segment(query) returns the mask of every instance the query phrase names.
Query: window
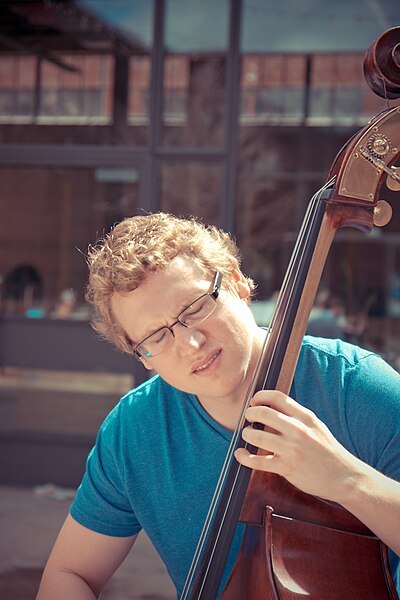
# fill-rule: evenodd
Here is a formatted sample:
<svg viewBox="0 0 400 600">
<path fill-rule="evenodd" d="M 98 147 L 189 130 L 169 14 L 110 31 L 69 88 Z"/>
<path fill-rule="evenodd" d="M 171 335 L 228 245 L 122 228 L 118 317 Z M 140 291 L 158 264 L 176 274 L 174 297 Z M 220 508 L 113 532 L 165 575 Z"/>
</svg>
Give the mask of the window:
<svg viewBox="0 0 400 600">
<path fill-rule="evenodd" d="M 241 90 L 241 124 L 254 124 L 267 122 L 272 123 L 302 123 L 304 102 L 305 87 L 306 57 L 294 55 L 247 55 L 242 57 Z"/>
<path fill-rule="evenodd" d="M 363 73 L 363 53 L 342 54 L 324 54 L 312 56 L 310 102 L 307 124 L 312 125 L 329 125 L 333 124 L 348 125 L 364 125 L 371 117 L 385 107 L 385 101 L 373 93 L 366 84 Z"/>
<path fill-rule="evenodd" d="M 63 56 L 63 62 L 72 70 L 67 70 L 46 61 L 42 63 L 41 75 L 39 122 L 52 122 L 56 121 L 80 123 L 106 123 L 111 121 L 112 109 L 112 71 L 111 67 L 112 59 L 108 56 L 83 55 Z"/>
<path fill-rule="evenodd" d="M 28 122 L 32 120 L 34 112 L 36 58 L 31 56 L 2 56 L 0 60 L 0 122 Z"/>
</svg>

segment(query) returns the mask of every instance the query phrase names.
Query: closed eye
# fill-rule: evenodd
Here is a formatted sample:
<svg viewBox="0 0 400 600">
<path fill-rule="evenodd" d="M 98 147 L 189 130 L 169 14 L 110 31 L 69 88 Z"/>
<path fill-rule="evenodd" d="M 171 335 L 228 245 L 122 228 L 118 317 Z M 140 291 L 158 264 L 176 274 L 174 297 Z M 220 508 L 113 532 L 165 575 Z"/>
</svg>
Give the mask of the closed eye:
<svg viewBox="0 0 400 600">
<path fill-rule="evenodd" d="M 184 312 L 184 316 L 186 317 L 190 317 L 195 316 L 200 313 L 204 309 L 205 303 L 203 300 L 202 302 L 198 302 L 193 305 L 189 306 Z"/>
<path fill-rule="evenodd" d="M 157 333 L 152 336 L 147 340 L 147 344 L 150 340 L 152 342 L 150 343 L 158 344 L 162 342 L 165 338 L 167 334 L 167 330 L 164 329 Z"/>
</svg>

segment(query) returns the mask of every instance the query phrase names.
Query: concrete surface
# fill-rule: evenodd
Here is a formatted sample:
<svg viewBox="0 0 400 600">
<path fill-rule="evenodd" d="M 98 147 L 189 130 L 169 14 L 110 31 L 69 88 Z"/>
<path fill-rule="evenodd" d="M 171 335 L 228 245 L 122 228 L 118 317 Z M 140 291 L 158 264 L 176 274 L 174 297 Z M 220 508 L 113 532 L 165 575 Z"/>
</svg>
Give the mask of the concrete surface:
<svg viewBox="0 0 400 600">
<path fill-rule="evenodd" d="M 71 500 L 69 491 L 55 488 L 54 490 L 42 488 L 37 489 L 0 486 L 0 600 L 34 600 L 37 591 L 42 571 L 55 539 L 68 511 Z M 164 566 L 161 562 L 146 535 L 142 532 L 139 536 L 132 551 L 100 596 L 102 600 L 172 600 L 176 598 L 175 591 Z"/>
</svg>

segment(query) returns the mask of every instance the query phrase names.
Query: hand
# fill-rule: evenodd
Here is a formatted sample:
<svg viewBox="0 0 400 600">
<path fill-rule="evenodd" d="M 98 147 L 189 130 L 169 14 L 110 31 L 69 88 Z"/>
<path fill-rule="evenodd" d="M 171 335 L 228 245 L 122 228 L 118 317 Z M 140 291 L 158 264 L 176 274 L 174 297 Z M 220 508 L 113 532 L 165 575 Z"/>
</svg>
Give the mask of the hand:
<svg viewBox="0 0 400 600">
<path fill-rule="evenodd" d="M 251 423 L 258 422 L 267 427 L 267 431 L 255 429 L 250 426 L 245 427 L 242 433 L 243 440 L 262 450 L 261 454 L 252 454 L 244 448 L 239 448 L 235 453 L 237 460 L 246 467 L 276 473 L 284 477 L 292 484 L 307 493 L 328 499 L 340 503 L 349 485 L 353 487 L 357 472 L 358 460 L 337 441 L 323 422 L 310 410 L 305 408 L 291 398 L 278 391 L 260 391 L 255 394 L 246 413 L 247 420 Z"/>
</svg>

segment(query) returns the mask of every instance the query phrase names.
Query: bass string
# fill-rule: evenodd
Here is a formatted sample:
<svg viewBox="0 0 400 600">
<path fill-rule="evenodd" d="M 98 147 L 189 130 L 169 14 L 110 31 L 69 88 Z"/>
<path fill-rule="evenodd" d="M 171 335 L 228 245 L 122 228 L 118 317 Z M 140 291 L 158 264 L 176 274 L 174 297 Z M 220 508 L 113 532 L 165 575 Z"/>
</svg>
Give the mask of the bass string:
<svg viewBox="0 0 400 600">
<path fill-rule="evenodd" d="M 186 598 L 192 584 L 204 547 L 224 486 L 232 462 L 234 451 L 236 450 L 243 426 L 245 420 L 244 415 L 254 391 L 255 381 L 255 377 L 253 377 L 253 385 L 250 385 L 249 391 L 243 404 L 239 418 L 220 475 L 206 519 L 200 536 L 196 550 L 181 597 L 181 600 Z M 314 223 L 315 205 L 319 199 L 322 192 L 328 187 L 331 182 L 328 182 L 320 191 L 316 193 L 309 204 L 305 218 L 283 283 L 282 288 L 270 325 L 271 329 L 276 319 L 276 315 L 281 309 L 282 299 L 286 294 L 286 290 L 299 256 L 300 250 L 304 245 L 304 238 L 308 237 L 308 232 Z M 221 529 L 229 507 L 230 500 L 236 487 L 241 465 L 238 465 L 238 470 L 232 488 L 229 500 L 227 504 L 224 516 L 221 522 Z M 215 539 L 215 546 L 217 545 L 220 533 L 220 530 Z M 261 355 L 263 355 L 267 341 L 266 338 Z"/>
<path fill-rule="evenodd" d="M 204 548 L 227 478 L 241 434 L 245 421 L 245 413 L 255 392 L 257 368 L 255 372 L 240 413 L 221 471 L 196 549 L 180 599 L 187 600 Z M 297 272 L 293 277 L 293 272 L 303 257 L 307 240 L 315 222 L 316 214 L 315 207 L 318 203 L 323 192 L 333 184 L 335 178 L 332 178 L 313 196 L 308 206 L 299 235 L 286 272 L 281 291 L 270 322 L 269 329 L 273 329 L 278 315 L 283 309 L 286 316 L 293 288 L 297 280 Z M 237 471 L 217 536 L 215 538 L 214 550 L 210 558 L 210 562 L 217 546 L 222 527 L 227 515 L 232 497 L 235 491 L 242 465 L 238 464 Z M 259 365 L 268 343 L 269 336 L 267 334 L 260 356 Z M 276 351 L 276 345 L 271 353 L 273 357 Z M 267 376 L 267 372 L 264 382 L 264 387 Z M 285 308 L 281 308 L 285 302 Z"/>
<path fill-rule="evenodd" d="M 303 260 L 306 249 L 306 243 L 315 224 L 316 216 L 316 212 L 315 207 L 319 202 L 324 191 L 328 189 L 334 182 L 334 176 L 319 191 L 315 193 L 308 206 L 301 230 L 294 250 L 282 285 L 282 289 L 272 315 L 270 324 L 268 328 L 272 331 L 276 326 L 277 315 L 283 313 L 280 330 L 275 339 L 279 339 L 285 318 L 293 296 L 293 290 L 298 280 L 298 269 L 297 265 Z M 233 451 L 236 450 L 238 439 L 241 435 L 242 426 L 245 420 L 244 414 L 248 407 L 254 390 L 254 381 L 257 377 L 257 369 L 256 369 L 250 389 L 250 394 L 246 394 L 246 399 L 243 405 L 233 437 Z M 263 356 L 270 338 L 266 336 L 261 354 Z M 276 343 L 272 353 L 272 358 L 276 352 Z M 265 376 L 263 389 L 265 389 L 266 378 Z M 228 454 L 232 451 L 229 447 Z M 292 276 L 296 268 L 297 272 Z M 247 396 L 251 396 L 248 400 Z"/>
<path fill-rule="evenodd" d="M 292 302 L 299 275 L 298 265 L 303 263 L 305 253 L 307 252 L 307 243 L 310 237 L 310 233 L 314 228 L 317 215 L 315 207 L 320 201 L 323 193 L 333 185 L 336 177 L 332 177 L 321 189 L 316 192 L 309 204 L 305 218 L 306 227 L 299 242 L 299 246 L 293 253 L 289 268 L 286 274 L 282 288 L 283 293 L 280 294 L 277 304 L 272 315 L 270 327 L 272 331 L 276 326 L 277 315 L 284 315 L 281 319 L 281 325 L 275 338 L 276 342 L 271 356 L 275 356 L 278 342 L 281 336 L 283 326 L 286 320 L 287 314 Z M 265 375 L 262 389 L 265 389 L 266 383 L 269 373 L 269 368 Z M 294 277 L 293 270 L 296 270 Z M 285 301 L 284 309 L 282 306 Z M 292 281 L 291 285 L 288 284 Z"/>
</svg>

